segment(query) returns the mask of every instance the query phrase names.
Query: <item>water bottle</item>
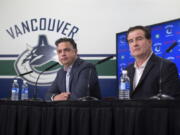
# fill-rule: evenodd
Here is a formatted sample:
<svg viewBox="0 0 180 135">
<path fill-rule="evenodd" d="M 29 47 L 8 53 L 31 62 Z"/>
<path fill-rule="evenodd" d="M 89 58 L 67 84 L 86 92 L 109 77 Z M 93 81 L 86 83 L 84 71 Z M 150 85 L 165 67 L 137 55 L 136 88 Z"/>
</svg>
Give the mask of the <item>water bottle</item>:
<svg viewBox="0 0 180 135">
<path fill-rule="evenodd" d="M 11 100 L 13 100 L 14 101 L 19 99 L 19 85 L 16 79 L 13 81 L 11 92 Z"/>
<path fill-rule="evenodd" d="M 127 74 L 127 70 L 123 70 L 122 73 L 122 75 L 120 79 L 119 88 L 119 99 L 122 100 L 126 99 L 130 99 L 130 80 Z"/>
<path fill-rule="evenodd" d="M 21 100 L 27 100 L 28 98 L 28 86 L 27 81 L 24 80 L 22 85 L 21 96 Z"/>
</svg>

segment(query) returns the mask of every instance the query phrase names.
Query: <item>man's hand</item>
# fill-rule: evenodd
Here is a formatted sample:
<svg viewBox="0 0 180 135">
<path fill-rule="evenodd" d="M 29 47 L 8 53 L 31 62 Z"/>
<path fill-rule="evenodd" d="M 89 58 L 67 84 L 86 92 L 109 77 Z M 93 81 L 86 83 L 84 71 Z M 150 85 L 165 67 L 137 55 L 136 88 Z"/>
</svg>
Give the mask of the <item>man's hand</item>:
<svg viewBox="0 0 180 135">
<path fill-rule="evenodd" d="M 70 93 L 68 92 L 64 92 L 60 94 L 59 94 L 55 96 L 54 95 L 53 101 L 59 101 L 66 100 L 70 97 Z"/>
</svg>

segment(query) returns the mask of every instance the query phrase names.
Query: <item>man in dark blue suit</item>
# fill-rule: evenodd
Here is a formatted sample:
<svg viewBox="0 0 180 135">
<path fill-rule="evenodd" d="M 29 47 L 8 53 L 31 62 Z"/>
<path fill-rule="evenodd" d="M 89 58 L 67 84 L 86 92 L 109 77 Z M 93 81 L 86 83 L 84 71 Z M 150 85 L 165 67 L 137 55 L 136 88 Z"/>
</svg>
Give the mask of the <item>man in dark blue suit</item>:
<svg viewBox="0 0 180 135">
<path fill-rule="evenodd" d="M 150 97 L 154 96 L 158 94 L 160 89 L 162 90 L 162 94 L 171 96 L 172 97 L 179 98 L 180 96 L 180 80 L 179 80 L 177 68 L 175 64 L 167 60 L 161 58 L 155 55 L 152 51 L 152 45 L 151 34 L 148 28 L 141 26 L 136 26 L 131 28 L 130 28 L 127 33 L 127 39 L 129 46 L 131 54 L 135 59 L 135 62 L 127 67 L 128 73 L 129 78 L 130 76 L 131 90 L 131 99 L 146 99 Z M 160 79 L 162 80 L 161 84 L 159 83 Z"/>
<path fill-rule="evenodd" d="M 69 100 L 67 99 L 75 100 L 86 96 L 90 96 L 98 98 L 102 97 L 101 96 L 100 91 L 97 74 L 96 69 L 94 65 L 83 60 L 78 57 L 77 52 L 77 46 L 73 39 L 67 38 L 60 38 L 54 43 L 56 44 L 58 57 L 63 66 L 58 72 L 56 78 L 47 93 L 46 99 L 49 100 L 55 101 L 62 100 Z"/>
</svg>

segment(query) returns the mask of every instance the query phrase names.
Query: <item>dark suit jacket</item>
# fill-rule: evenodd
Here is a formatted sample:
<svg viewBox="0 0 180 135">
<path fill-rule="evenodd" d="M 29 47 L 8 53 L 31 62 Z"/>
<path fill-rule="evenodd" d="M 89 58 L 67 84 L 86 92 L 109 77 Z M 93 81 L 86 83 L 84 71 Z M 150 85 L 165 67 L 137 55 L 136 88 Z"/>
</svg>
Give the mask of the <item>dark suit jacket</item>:
<svg viewBox="0 0 180 135">
<path fill-rule="evenodd" d="M 175 64 L 167 60 L 163 59 L 159 57 L 154 54 L 153 53 L 147 64 L 142 75 L 136 88 L 133 91 L 133 80 L 135 71 L 134 64 L 131 64 L 131 65 L 127 67 L 128 73 L 129 78 L 130 76 L 131 90 L 131 98 L 134 99 L 145 99 L 155 95 L 159 92 L 159 88 L 160 70 L 160 64 L 162 59 L 162 69 L 161 73 L 162 83 L 161 82 L 162 89 L 162 93 L 170 95 L 176 98 L 179 98 L 180 94 L 180 81 L 178 76 L 178 72 Z"/>
<path fill-rule="evenodd" d="M 100 98 L 101 97 L 99 84 L 96 70 L 94 65 L 78 58 L 73 65 L 72 70 L 71 68 L 70 76 L 69 87 L 71 94 L 70 99 L 77 99 L 86 96 L 92 96 L 98 98 Z M 66 77 L 66 73 L 62 67 L 58 72 L 56 78 L 48 91 L 46 97 L 47 100 L 50 100 L 53 94 L 54 95 L 59 94 L 62 92 L 66 92 L 66 81 L 65 83 Z M 89 91 L 88 88 L 88 82 L 90 84 Z"/>
</svg>

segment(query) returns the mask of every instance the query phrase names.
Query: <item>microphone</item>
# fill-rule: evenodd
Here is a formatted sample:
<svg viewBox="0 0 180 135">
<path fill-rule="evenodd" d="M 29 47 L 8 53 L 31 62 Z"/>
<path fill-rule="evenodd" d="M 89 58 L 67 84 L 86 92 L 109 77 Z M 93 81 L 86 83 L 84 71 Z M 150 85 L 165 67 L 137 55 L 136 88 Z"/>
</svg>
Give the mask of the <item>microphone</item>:
<svg viewBox="0 0 180 135">
<path fill-rule="evenodd" d="M 108 57 L 107 57 L 101 60 L 94 64 L 97 65 L 103 63 L 114 57 L 113 55 Z"/>
<path fill-rule="evenodd" d="M 56 63 L 55 63 L 52 65 L 46 68 L 44 71 L 47 71 L 52 68 L 59 64 L 57 61 Z M 31 71 L 25 72 L 26 73 L 19 74 L 19 76 L 23 76 L 28 74 L 33 73 L 32 69 Z"/>
<path fill-rule="evenodd" d="M 46 68 L 43 72 L 47 71 L 56 66 L 60 64 L 57 62 L 52 65 Z"/>
<path fill-rule="evenodd" d="M 35 88 L 33 94 L 33 99 L 37 99 L 37 84 L 40 77 L 42 73 L 45 73 L 43 72 L 47 71 L 56 66 L 60 64 L 57 62 L 52 65 L 46 68 L 42 71 L 40 73 L 38 76 L 38 77 L 35 84 Z"/>
<path fill-rule="evenodd" d="M 30 71 L 20 74 L 19 75 L 19 76 L 23 76 L 31 73 L 34 71 Z"/>
<path fill-rule="evenodd" d="M 159 72 L 160 70 L 159 86 L 159 93 L 156 95 L 149 98 L 151 99 L 163 100 L 161 99 L 165 100 L 173 100 L 174 98 L 174 97 L 164 94 L 162 94 L 162 72 L 163 62 L 161 57 L 160 62 L 160 67 Z M 166 50 L 163 54 L 162 56 L 164 59 L 164 56 L 172 50 L 177 44 L 177 42 L 175 42 L 167 49 Z"/>
<path fill-rule="evenodd" d="M 92 67 L 89 67 L 88 79 L 87 88 L 87 96 L 80 98 L 78 99 L 81 101 L 96 101 L 99 100 L 95 97 L 90 96 L 90 81 L 92 74 L 91 76 L 92 72 Z M 95 66 L 99 64 L 101 64 L 105 62 L 114 57 L 115 56 L 110 56 L 108 57 L 107 57 L 99 61 L 92 65 L 94 65 Z"/>
<path fill-rule="evenodd" d="M 177 44 L 177 42 L 174 42 L 166 51 L 166 53 L 169 53 Z"/>
</svg>

